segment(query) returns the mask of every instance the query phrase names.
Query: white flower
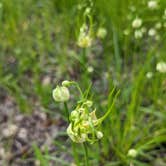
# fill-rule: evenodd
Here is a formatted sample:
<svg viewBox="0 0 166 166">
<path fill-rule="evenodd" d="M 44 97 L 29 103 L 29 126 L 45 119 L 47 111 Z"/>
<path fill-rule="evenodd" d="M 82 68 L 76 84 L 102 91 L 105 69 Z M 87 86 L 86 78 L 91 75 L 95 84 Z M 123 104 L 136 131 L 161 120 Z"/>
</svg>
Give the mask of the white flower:
<svg viewBox="0 0 166 166">
<path fill-rule="evenodd" d="M 154 28 L 150 28 L 152 29 L 149 29 L 148 34 L 150 36 L 155 36 L 156 34 L 156 30 Z"/>
<path fill-rule="evenodd" d="M 85 13 L 83 14 L 87 15 L 90 14 L 91 10 L 90 6 L 89 8 L 88 6 L 85 10 Z"/>
<path fill-rule="evenodd" d="M 131 157 L 135 158 L 137 155 L 137 151 L 135 149 L 131 149 L 129 150 L 127 155 L 130 157 Z"/>
<path fill-rule="evenodd" d="M 148 8 L 154 10 L 152 9 L 156 9 L 158 6 L 158 4 L 156 0 L 150 0 L 148 3 Z"/>
<path fill-rule="evenodd" d="M 135 30 L 134 35 L 135 38 L 138 39 L 143 37 L 143 34 L 141 30 Z"/>
<path fill-rule="evenodd" d="M 64 86 L 58 86 L 53 90 L 52 94 L 55 101 L 60 102 L 64 102 L 69 100 L 70 96 L 70 94 L 68 88 Z"/>
<path fill-rule="evenodd" d="M 94 69 L 92 66 L 89 66 L 87 69 L 88 72 L 91 73 L 95 70 Z"/>
<path fill-rule="evenodd" d="M 158 62 L 156 66 L 156 70 L 162 73 L 166 73 L 166 63 L 162 61 L 160 62 Z"/>
<path fill-rule="evenodd" d="M 103 137 L 103 133 L 101 131 L 97 131 L 97 133 L 96 134 L 98 139 L 101 139 Z"/>
<path fill-rule="evenodd" d="M 148 79 L 152 78 L 153 74 L 152 72 L 148 72 L 147 71 L 146 76 Z"/>
<path fill-rule="evenodd" d="M 133 19 L 132 26 L 134 28 L 139 28 L 142 24 L 142 19 L 138 18 L 137 17 L 134 21 Z"/>
<path fill-rule="evenodd" d="M 98 29 L 97 33 L 97 37 L 102 39 L 105 38 L 106 34 L 107 36 L 107 30 L 106 29 L 101 27 L 101 28 Z"/>
</svg>

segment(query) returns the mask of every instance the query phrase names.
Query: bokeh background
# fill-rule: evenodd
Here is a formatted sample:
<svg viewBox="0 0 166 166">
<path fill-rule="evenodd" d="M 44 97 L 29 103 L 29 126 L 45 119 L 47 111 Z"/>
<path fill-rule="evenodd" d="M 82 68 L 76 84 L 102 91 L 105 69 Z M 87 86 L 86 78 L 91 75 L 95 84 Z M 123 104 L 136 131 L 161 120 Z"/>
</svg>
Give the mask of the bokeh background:
<svg viewBox="0 0 166 166">
<path fill-rule="evenodd" d="M 121 91 L 110 116 L 103 124 L 101 128 L 104 134 L 103 139 L 93 145 L 89 145 L 89 155 L 91 166 L 162 166 L 166 165 L 166 32 L 166 0 L 133 0 L 60 0 L 0 0 L 0 111 L 0 165 L 6 166 L 57 165 L 84 165 L 82 160 L 83 150 L 81 145 L 75 144 L 78 156 L 73 157 L 72 148 L 68 137 L 65 132 L 67 125 L 65 118 L 63 105 L 55 102 L 52 97 L 52 90 L 64 80 L 72 80 L 77 81 L 82 89 L 86 90 L 91 83 L 91 97 L 97 109 L 98 116 L 101 116 L 107 109 L 110 102 L 109 93 L 113 87 Z M 92 43 L 90 47 L 86 48 L 79 47 L 78 42 L 80 27 L 84 24 L 90 24 L 87 18 L 91 18 L 92 23 L 90 28 L 91 32 Z M 71 99 L 69 102 L 69 109 L 74 109 L 78 96 L 77 92 L 71 88 Z M 106 33 L 102 38 L 98 33 L 100 28 L 104 29 Z M 134 157 L 129 154 L 130 149 L 134 149 L 138 153 Z M 133 26 L 135 19 L 139 25 L 138 19 L 141 20 L 141 25 Z M 86 17 L 87 9 L 90 11 Z M 83 59 L 83 54 L 86 54 Z"/>
</svg>

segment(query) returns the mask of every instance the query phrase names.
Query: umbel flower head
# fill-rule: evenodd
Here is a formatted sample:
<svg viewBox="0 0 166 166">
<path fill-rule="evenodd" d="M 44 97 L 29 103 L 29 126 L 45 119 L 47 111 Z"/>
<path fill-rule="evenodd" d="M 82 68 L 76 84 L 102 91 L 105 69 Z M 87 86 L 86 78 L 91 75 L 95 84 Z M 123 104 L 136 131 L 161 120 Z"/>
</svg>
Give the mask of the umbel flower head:
<svg viewBox="0 0 166 166">
<path fill-rule="evenodd" d="M 103 133 L 102 132 L 98 130 L 99 124 L 101 123 L 101 119 L 97 119 L 97 118 L 95 114 L 96 109 L 91 112 L 88 111 L 91 109 L 93 103 L 89 100 L 87 100 L 80 104 L 81 103 L 79 103 L 75 110 L 71 112 L 70 119 L 70 123 L 67 129 L 67 133 L 72 140 L 73 141 L 77 143 L 81 143 L 87 141 L 91 143 L 93 143 L 99 139 L 100 139 L 103 137 Z"/>
</svg>

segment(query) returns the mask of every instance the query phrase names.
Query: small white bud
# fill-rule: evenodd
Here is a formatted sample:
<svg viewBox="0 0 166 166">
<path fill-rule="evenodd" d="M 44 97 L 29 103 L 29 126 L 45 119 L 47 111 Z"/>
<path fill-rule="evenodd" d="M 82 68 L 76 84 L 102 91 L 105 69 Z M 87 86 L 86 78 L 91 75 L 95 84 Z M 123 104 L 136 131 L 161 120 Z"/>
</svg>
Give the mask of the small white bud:
<svg viewBox="0 0 166 166">
<path fill-rule="evenodd" d="M 91 11 L 91 8 L 87 7 L 85 10 L 85 14 L 84 12 L 85 15 L 89 15 Z"/>
<path fill-rule="evenodd" d="M 146 76 L 148 79 L 152 78 L 153 74 L 152 72 L 148 72 L 147 71 Z"/>
<path fill-rule="evenodd" d="M 53 91 L 53 94 L 52 92 L 54 100 L 58 102 L 64 102 L 69 100 L 70 96 L 70 94 L 68 88 L 63 86 L 59 87 L 61 86 L 57 86 Z"/>
<path fill-rule="evenodd" d="M 156 0 L 150 0 L 148 3 L 148 8 L 153 10 L 154 9 L 158 8 L 158 4 Z"/>
<path fill-rule="evenodd" d="M 142 24 L 142 19 L 138 18 L 137 17 L 134 21 L 133 19 L 132 26 L 134 28 L 139 28 Z"/>
<path fill-rule="evenodd" d="M 131 149 L 129 150 L 127 155 L 130 157 L 135 158 L 137 155 L 137 151 L 135 149 Z"/>
<path fill-rule="evenodd" d="M 156 70 L 162 73 L 166 73 L 166 63 L 162 61 L 160 62 L 158 62 L 156 66 Z"/>
<path fill-rule="evenodd" d="M 101 139 L 103 137 L 103 133 L 101 131 L 97 131 L 97 133 L 96 134 L 98 139 Z"/>
<path fill-rule="evenodd" d="M 101 27 L 101 28 L 98 29 L 97 33 L 97 37 L 102 39 L 106 37 L 107 34 L 107 30 L 106 29 Z"/>
<path fill-rule="evenodd" d="M 143 34 L 141 30 L 135 30 L 134 35 L 135 38 L 138 39 L 142 38 L 143 36 Z"/>
<path fill-rule="evenodd" d="M 156 34 L 156 30 L 154 28 L 150 28 L 152 29 L 149 29 L 148 34 L 150 36 L 155 36 Z"/>
<path fill-rule="evenodd" d="M 95 70 L 94 69 L 92 66 L 89 66 L 87 69 L 88 72 L 91 73 Z"/>
</svg>

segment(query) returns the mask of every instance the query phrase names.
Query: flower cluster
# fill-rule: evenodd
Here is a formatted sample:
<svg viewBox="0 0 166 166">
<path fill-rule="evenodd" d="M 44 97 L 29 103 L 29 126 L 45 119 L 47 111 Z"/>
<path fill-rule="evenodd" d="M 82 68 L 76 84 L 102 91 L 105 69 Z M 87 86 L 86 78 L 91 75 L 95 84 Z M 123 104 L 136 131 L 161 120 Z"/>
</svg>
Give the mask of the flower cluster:
<svg viewBox="0 0 166 166">
<path fill-rule="evenodd" d="M 145 35 L 146 37 L 148 36 L 150 40 L 154 40 L 158 41 L 160 40 L 162 36 L 161 35 L 163 31 L 166 26 L 166 21 L 165 23 L 166 17 L 166 9 L 163 9 L 162 4 L 163 3 L 158 0 L 149 0 L 145 3 L 146 2 L 140 2 L 140 5 L 144 8 L 146 9 L 141 13 L 140 14 L 139 9 L 135 8 L 137 7 L 133 5 L 129 6 L 129 8 L 131 12 L 127 15 L 127 19 L 131 22 L 130 23 L 131 26 L 124 29 L 123 33 L 126 37 L 127 36 L 133 32 L 133 35 L 135 39 L 140 39 L 144 37 Z M 149 17 L 145 17 L 146 14 Z M 156 19 L 151 19 L 154 17 Z M 152 18 L 147 18 L 150 17 Z M 134 15 L 134 19 L 133 17 Z"/>
<path fill-rule="evenodd" d="M 92 112 L 89 112 L 93 104 L 92 101 L 87 100 L 82 103 L 83 104 L 78 104 L 78 105 L 75 110 L 72 111 L 70 117 L 70 123 L 67 129 L 67 133 L 72 140 L 73 141 L 79 143 L 81 143 L 87 141 L 91 143 L 93 143 L 99 139 L 100 139 L 103 137 L 103 133 L 101 131 L 97 130 L 100 120 L 96 118 L 95 111 L 94 109 Z"/>
<path fill-rule="evenodd" d="M 77 44 L 78 44 L 79 47 L 86 48 L 91 46 L 92 44 L 92 39 L 90 35 L 90 33 L 88 29 L 88 26 L 85 24 L 84 23 L 80 29 L 80 31 Z"/>
<path fill-rule="evenodd" d="M 63 81 L 61 86 L 57 86 L 53 91 L 53 97 L 55 101 L 60 102 L 65 102 L 69 100 L 70 94 L 68 88 L 69 87 L 73 85 L 77 88 L 80 93 L 81 97 L 81 98 L 77 103 L 76 107 L 71 113 L 68 109 L 68 113 L 69 125 L 67 129 L 67 133 L 73 142 L 80 143 L 82 143 L 86 141 L 90 143 L 94 143 L 95 142 L 103 137 L 103 133 L 99 130 L 99 128 L 101 124 L 110 113 L 113 105 L 114 105 L 114 99 L 113 101 L 111 106 L 103 116 L 99 118 L 97 118 L 95 113 L 97 109 L 93 109 L 93 103 L 92 101 L 87 99 L 87 96 L 85 97 L 82 91 L 77 83 L 73 81 Z M 116 98 L 119 92 L 115 94 L 115 98 Z M 115 89 L 113 89 L 111 93 L 112 95 Z"/>
</svg>

